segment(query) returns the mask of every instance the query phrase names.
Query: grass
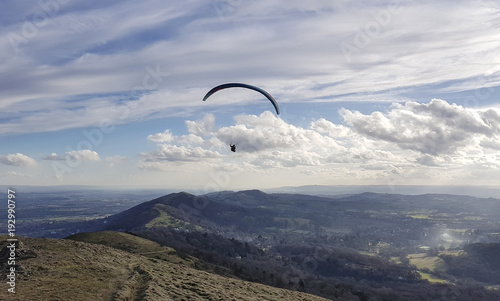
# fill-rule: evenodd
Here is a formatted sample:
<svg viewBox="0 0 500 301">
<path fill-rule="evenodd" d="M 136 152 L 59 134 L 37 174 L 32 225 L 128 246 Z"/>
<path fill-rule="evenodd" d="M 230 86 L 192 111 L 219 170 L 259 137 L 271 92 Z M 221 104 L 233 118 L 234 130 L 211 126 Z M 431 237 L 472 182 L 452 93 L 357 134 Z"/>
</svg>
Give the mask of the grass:
<svg viewBox="0 0 500 301">
<path fill-rule="evenodd" d="M 379 255 L 377 253 L 365 251 L 358 251 L 358 253 L 363 255 L 375 257 L 379 257 Z"/>
<path fill-rule="evenodd" d="M 126 280 L 128 276 L 127 268 L 113 262 L 112 258 L 125 262 L 130 259 L 126 253 L 117 255 L 114 250 L 98 248 L 94 246 L 77 242 L 48 239 L 26 239 L 20 238 L 19 251 L 24 252 L 30 251 L 36 254 L 37 258 L 28 258 L 24 260 L 18 259 L 18 269 L 19 273 L 16 282 L 17 289 L 15 298 L 3 296 L 0 290 L 0 299 L 5 300 L 91 300 L 90 291 L 97 300 L 107 300 L 118 287 L 119 282 Z M 93 264 L 93 258 L 97 259 Z M 71 294 L 68 293 L 70 287 Z"/>
<path fill-rule="evenodd" d="M 487 289 L 490 290 L 500 291 L 500 285 L 489 285 L 484 287 Z"/>
<path fill-rule="evenodd" d="M 90 243 L 103 245 L 128 252 L 166 261 L 174 263 L 181 263 L 192 266 L 194 260 L 185 259 L 181 258 L 173 248 L 161 246 L 157 243 L 140 237 L 125 233 L 112 231 L 105 231 L 101 232 L 79 233 L 68 237 L 68 239 Z"/>
<path fill-rule="evenodd" d="M 394 264 L 403 264 L 403 263 L 399 257 L 392 257 L 389 259 L 389 263 L 390 262 Z"/>
<path fill-rule="evenodd" d="M 444 283 L 449 284 L 452 283 L 444 279 L 439 278 L 431 274 L 432 273 L 441 272 L 445 272 L 447 269 L 446 263 L 440 258 L 436 256 L 429 256 L 425 253 L 418 253 L 416 254 L 410 254 L 406 257 L 410 260 L 410 264 L 416 266 L 418 270 L 417 272 L 420 274 L 423 280 L 426 280 L 431 283 Z"/>
<path fill-rule="evenodd" d="M 146 228 L 159 227 L 169 227 L 183 229 L 187 229 L 190 224 L 181 220 L 175 218 L 169 215 L 163 210 L 162 211 L 162 206 L 161 204 L 157 204 L 156 206 L 155 204 L 155 209 L 159 212 L 159 216 L 152 220 L 144 226 L 148 227 Z"/>
<path fill-rule="evenodd" d="M 161 260 L 155 260 L 139 254 L 157 247 L 154 243 L 139 239 L 132 238 L 111 232 L 107 232 L 93 239 L 109 239 L 115 244 L 138 253 L 132 253 L 99 244 L 63 239 L 19 238 L 16 285 L 16 295 L 9 293 L 6 289 L 0 290 L 0 300 L 22 301 L 43 300 L 159 300 L 300 300 L 306 301 L 327 300 L 317 296 L 286 290 L 226 277 L 194 269 L 181 263 L 173 263 Z M 6 247 L 6 236 L 1 235 L 0 248 Z M 142 251 L 136 243 L 145 244 Z M 29 258 L 22 254 L 33 254 Z M 2 262 L 4 270 L 6 265 Z"/>
<path fill-rule="evenodd" d="M 446 280 L 442 279 L 441 279 L 432 275 L 431 274 L 419 271 L 418 272 L 421 276 L 423 280 L 426 280 L 431 283 L 442 283 L 449 284 L 452 283 Z"/>
<path fill-rule="evenodd" d="M 443 255 L 458 256 L 464 255 L 466 252 L 462 250 L 453 250 L 451 251 L 441 251 L 440 250 L 439 255 Z"/>
<path fill-rule="evenodd" d="M 410 259 L 410 264 L 415 266 L 420 270 L 428 270 L 432 272 L 437 272 L 446 271 L 447 267 L 446 268 L 446 263 L 440 258 L 436 256 L 429 256 L 425 253 L 419 253 L 415 254 L 410 254 L 406 257 Z"/>
</svg>

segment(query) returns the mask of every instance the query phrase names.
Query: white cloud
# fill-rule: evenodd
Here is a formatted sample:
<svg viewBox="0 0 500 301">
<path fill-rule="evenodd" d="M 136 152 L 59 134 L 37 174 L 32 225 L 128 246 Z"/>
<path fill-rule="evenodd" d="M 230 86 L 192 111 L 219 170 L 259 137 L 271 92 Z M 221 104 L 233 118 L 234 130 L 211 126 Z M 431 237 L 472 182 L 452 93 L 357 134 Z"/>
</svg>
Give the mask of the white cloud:
<svg viewBox="0 0 500 301">
<path fill-rule="evenodd" d="M 362 178 L 365 184 L 422 184 L 436 178 L 443 178 L 446 183 L 458 178 L 465 179 L 471 177 L 471 170 L 485 169 L 494 174 L 500 167 L 500 158 L 493 147 L 492 141 L 498 141 L 499 135 L 496 109 L 477 109 L 465 108 L 436 99 L 424 104 L 412 102 L 393 105 L 387 112 L 376 112 L 367 115 L 344 109 L 340 111 L 345 120 L 345 124 L 336 124 L 324 118 L 313 121 L 308 127 L 300 127 L 286 122 L 268 111 L 258 115 L 237 115 L 234 124 L 218 128 L 214 126 L 216 120 L 211 115 L 201 120 L 185 122 L 189 134 L 181 136 L 173 136 L 170 142 L 159 144 L 156 152 L 142 154 L 141 168 L 169 172 L 198 168 L 204 172 L 211 170 L 220 170 L 221 166 L 228 166 L 232 172 L 238 167 L 238 174 L 266 179 L 272 175 L 289 173 L 289 180 L 303 176 L 327 183 L 327 179 L 354 184 Z M 228 143 L 237 143 L 237 153 L 230 153 Z M 230 176 L 235 181 L 239 181 L 237 176 Z"/>
<path fill-rule="evenodd" d="M 188 161 L 195 161 L 214 158 L 220 157 L 218 153 L 214 151 L 202 149 L 201 147 L 189 148 L 182 146 L 171 145 L 165 144 L 160 144 L 157 151 L 151 153 L 145 154 L 140 155 L 144 157 L 146 162 L 165 162 Z"/>
<path fill-rule="evenodd" d="M 342 125 L 335 124 L 323 118 L 318 119 L 320 120 L 315 121 L 311 124 L 311 128 L 319 133 L 323 134 L 327 134 L 329 136 L 333 138 L 345 138 L 353 134 L 353 133 L 350 128 L 347 127 Z"/>
<path fill-rule="evenodd" d="M 169 131 L 171 130 L 165 130 L 164 132 L 151 135 L 150 135 L 146 138 L 151 141 L 160 143 L 167 142 L 171 142 L 173 138 L 172 133 Z"/>
<path fill-rule="evenodd" d="M 215 116 L 212 114 L 207 114 L 201 121 L 195 122 L 188 120 L 186 121 L 186 125 L 188 132 L 192 134 L 197 136 L 204 137 L 208 136 L 215 132 L 217 128 L 215 124 Z"/>
<path fill-rule="evenodd" d="M 177 134 L 178 124 L 163 132 L 151 131 L 147 139 L 159 144 L 157 151 L 141 154 L 142 168 L 166 170 L 195 167 L 202 162 L 209 168 L 218 168 L 224 164 L 262 173 L 280 170 L 284 176 L 294 168 L 317 179 L 364 177 L 368 179 L 405 174 L 426 178 L 461 174 L 462 170 L 449 170 L 458 166 L 463 169 L 498 168 L 500 109 L 489 109 L 500 88 L 500 44 L 498 5 L 493 1 L 397 1 L 399 7 L 392 11 L 387 1 L 245 1 L 226 1 L 204 2 L 189 0 L 173 4 L 158 0 L 139 2 L 85 3 L 68 2 L 31 36 L 22 41 L 16 53 L 8 38 L 10 33 L 22 34 L 23 26 L 41 8 L 39 3 L 5 3 L 4 10 L 11 13 L 0 21 L 0 75 L 1 120 L 0 135 L 24 133 L 55 132 L 73 128 L 95 128 L 104 123 L 114 126 L 174 116 L 193 119 L 207 111 L 223 113 L 221 119 L 239 112 L 250 112 L 258 95 L 242 91 L 224 92 L 205 105 L 201 99 L 211 86 L 230 81 L 248 82 L 269 90 L 281 104 L 296 103 L 308 110 L 307 116 L 282 114 L 282 120 L 270 114 L 237 116 L 232 125 L 217 127 L 214 115 L 207 114 L 202 120 L 186 121 L 186 135 Z M 344 122 L 332 120 L 329 112 L 317 111 L 312 102 L 349 102 L 349 109 L 341 111 Z M 46 155 L 43 160 L 101 160 L 95 151 L 83 151 Z M 424 104 L 406 100 L 432 98 L 445 92 L 454 100 L 476 106 L 470 109 L 436 100 Z M 369 113 L 355 104 L 374 102 L 401 103 L 385 111 Z M 31 165 L 35 162 L 15 154 L 11 157 L 1 156 L 0 163 Z M 348 59 L 342 51 L 342 43 L 354 46 L 354 51 Z M 112 166 L 122 162 L 117 158 L 104 160 Z M 229 143 L 237 143 L 237 153 L 229 152 Z"/>
<path fill-rule="evenodd" d="M 75 161 L 79 162 L 86 161 L 100 161 L 100 158 L 97 152 L 90 150 L 81 150 L 77 151 L 69 151 L 62 155 L 59 155 L 55 153 L 52 153 L 43 157 L 43 160 L 64 161 L 68 160 L 71 161 Z"/>
<path fill-rule="evenodd" d="M 448 104 L 445 100 L 434 99 L 425 105 L 414 102 L 408 102 L 404 104 L 395 104 L 389 113 L 374 112 L 369 115 L 365 115 L 359 112 L 343 109 L 341 113 L 346 123 L 350 125 L 359 134 L 375 140 L 380 140 L 392 143 L 403 149 L 415 150 L 423 154 L 436 155 L 454 154 L 460 149 L 472 146 L 483 140 L 491 142 L 492 138 L 498 142 L 500 138 L 499 124 L 500 118 L 498 110 L 490 109 L 483 111 L 475 109 L 462 107 L 455 104 Z"/>
<path fill-rule="evenodd" d="M 215 121 L 212 116 L 206 117 L 202 120 L 186 122 L 190 134 L 182 136 L 174 136 L 169 144 L 158 144 L 158 151 L 147 154 L 142 154 L 146 162 L 207 162 L 206 159 L 211 159 L 214 164 L 223 162 L 228 159 L 243 162 L 252 166 L 266 169 L 295 167 L 300 166 L 321 166 L 334 163 L 340 163 L 363 162 L 367 160 L 375 160 L 379 158 L 392 159 L 388 154 L 381 151 L 370 149 L 370 141 L 361 137 L 357 139 L 346 139 L 347 135 L 353 136 L 357 135 L 346 127 L 334 124 L 324 119 L 312 122 L 309 128 L 303 128 L 287 123 L 270 112 L 266 111 L 260 115 L 236 115 L 234 125 L 218 128 L 212 126 Z M 231 154 L 229 150 L 229 144 L 237 144 L 237 150 L 235 154 Z M 208 125 L 208 130 L 204 130 L 204 125 Z"/>
<path fill-rule="evenodd" d="M 100 158 L 97 152 L 89 150 L 81 150 L 79 151 L 71 151 L 66 153 L 66 158 L 70 158 L 70 160 L 79 161 L 100 161 Z"/>
<path fill-rule="evenodd" d="M 66 157 L 64 156 L 57 155 L 56 153 L 52 153 L 48 155 L 45 155 L 43 158 L 43 160 L 59 161 L 66 160 Z"/>
<path fill-rule="evenodd" d="M 37 165 L 36 161 L 32 158 L 21 153 L 18 153 L 14 154 L 0 155 L 0 163 L 5 165 L 16 166 L 32 166 Z"/>
<path fill-rule="evenodd" d="M 185 1 L 181 4 L 148 1 L 137 3 L 123 2 L 84 8 L 70 4 L 59 10 L 26 44 L 22 44 L 14 60 L 7 36 L 11 31 L 22 35 L 23 17 L 8 19 L 0 33 L 0 49 L 6 64 L 2 65 L 2 74 L 9 75 L 0 81 L 3 112 L 13 112 L 12 122 L 5 122 L 1 133 L 50 131 L 95 125 L 106 118 L 115 124 L 137 120 L 177 114 L 179 107 L 189 110 L 199 110 L 196 101 L 209 86 L 236 78 L 263 85 L 284 101 L 337 101 L 363 98 L 390 102 L 402 99 L 394 92 L 401 88 L 416 89 L 423 85 L 454 82 L 440 89 L 452 92 L 499 85 L 498 76 L 488 76 L 500 72 L 500 37 L 497 30 L 498 18 L 495 9 L 481 1 L 466 4 L 462 1 L 439 3 L 398 2 L 400 6 L 384 22 L 379 19 L 391 8 L 386 2 L 356 3 L 345 1 L 332 3 L 321 1 L 284 3 L 277 1 L 223 2 L 221 7 L 195 1 Z M 380 30 L 370 35 L 367 44 L 358 48 L 350 63 L 339 48 L 342 41 L 354 45 L 359 33 L 376 27 L 377 21 Z M 133 113 L 122 118 L 131 91 L 138 87 L 157 95 L 140 96 Z M 244 103 L 245 98 L 234 98 L 223 103 Z M 469 84 L 479 77 L 481 84 Z M 41 9 L 34 3 L 31 12 Z"/>
</svg>

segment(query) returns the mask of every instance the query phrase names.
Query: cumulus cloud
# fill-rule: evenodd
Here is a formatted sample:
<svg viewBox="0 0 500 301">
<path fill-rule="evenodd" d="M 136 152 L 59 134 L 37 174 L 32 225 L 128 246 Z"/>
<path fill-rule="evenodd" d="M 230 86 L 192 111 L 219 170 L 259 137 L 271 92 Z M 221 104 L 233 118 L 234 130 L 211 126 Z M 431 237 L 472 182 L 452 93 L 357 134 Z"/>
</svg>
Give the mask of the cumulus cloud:
<svg viewBox="0 0 500 301">
<path fill-rule="evenodd" d="M 176 161 L 194 161 L 202 159 L 207 159 L 220 157 L 218 153 L 214 151 L 204 149 L 200 147 L 188 148 L 184 146 L 180 146 L 164 144 L 160 144 L 157 151 L 151 153 L 145 154 L 141 154 L 142 157 L 144 157 L 146 162 L 169 161 L 175 162 Z"/>
<path fill-rule="evenodd" d="M 66 160 L 66 157 L 64 156 L 57 155 L 56 153 L 52 153 L 48 155 L 45 155 L 43 158 L 43 160 L 59 161 Z"/>
<path fill-rule="evenodd" d="M 319 133 L 323 134 L 327 134 L 329 136 L 333 138 L 344 138 L 350 136 L 348 135 L 352 135 L 352 131 L 348 127 L 341 125 L 335 124 L 323 118 L 320 118 L 320 119 L 311 123 L 311 128 Z"/>
<path fill-rule="evenodd" d="M 186 122 L 189 134 L 181 136 L 173 136 L 170 143 L 159 144 L 157 151 L 142 155 L 144 162 L 191 162 L 200 160 L 213 159 L 213 162 L 219 162 L 228 159 L 241 161 L 255 167 L 270 168 L 281 168 L 301 166 L 319 166 L 332 163 L 342 163 L 363 160 L 367 157 L 373 157 L 377 154 L 360 145 L 366 140 L 360 139 L 356 144 L 344 138 L 348 133 L 355 135 L 348 127 L 336 125 L 326 120 L 313 121 L 308 128 L 299 127 L 288 123 L 268 111 L 258 115 L 236 115 L 234 125 L 218 128 L 214 126 L 214 119 L 212 115 L 200 120 Z M 229 144 L 236 144 L 238 152 L 231 154 L 229 150 Z"/>
<path fill-rule="evenodd" d="M 215 116 L 212 114 L 206 114 L 204 118 L 200 121 L 189 121 L 191 120 L 186 121 L 186 126 L 189 133 L 197 136 L 204 137 L 211 135 L 211 134 L 217 130 L 217 128 L 215 124 Z"/>
<path fill-rule="evenodd" d="M 376 140 L 389 142 L 403 149 L 414 150 L 426 155 L 432 155 L 455 154 L 458 150 L 474 145 L 483 140 L 489 145 L 494 145 L 491 140 L 499 141 L 500 137 L 499 124 L 499 111 L 495 109 L 482 110 L 467 108 L 438 99 L 433 99 L 430 103 L 424 103 L 408 102 L 404 104 L 395 104 L 389 113 L 374 112 L 369 115 L 365 115 L 357 111 L 341 110 L 341 114 L 347 124 L 351 126 L 354 131 L 363 136 Z M 429 162 L 428 158 L 422 161 Z"/>
<path fill-rule="evenodd" d="M 246 170 L 261 172 L 268 170 L 298 168 L 305 174 L 320 175 L 335 171 L 338 177 L 359 177 L 368 176 L 374 179 L 378 177 L 386 178 L 397 177 L 410 171 L 422 178 L 435 176 L 437 168 L 451 169 L 460 166 L 464 168 L 498 168 L 500 160 L 496 152 L 499 144 L 498 113 L 496 109 L 478 109 L 466 108 L 437 99 L 426 103 L 409 102 L 402 104 L 395 104 L 385 112 L 376 111 L 368 115 L 345 109 L 338 111 L 344 119 L 344 124 L 337 124 L 324 118 L 313 120 L 306 128 L 291 124 L 267 111 L 259 115 L 235 115 L 233 125 L 215 127 L 215 116 L 207 115 L 203 119 L 185 122 L 188 134 L 179 136 L 171 135 L 168 142 L 160 143 L 156 151 L 142 154 L 141 168 L 164 170 L 202 163 L 216 168 L 222 164 L 244 165 Z M 238 145 L 236 153 L 230 153 L 229 143 Z"/>
<path fill-rule="evenodd" d="M 282 149 L 301 148 L 309 139 L 307 131 L 286 123 L 282 120 L 276 117 L 268 111 L 259 116 L 251 115 L 240 115 L 236 117 L 236 124 L 233 126 L 222 128 L 214 134 L 221 140 L 227 143 L 237 143 L 237 147 L 243 151 L 248 152 L 255 152 L 267 150 Z"/>
<path fill-rule="evenodd" d="M 97 152 L 90 150 L 80 150 L 78 151 L 69 151 L 62 155 L 59 155 L 55 153 L 52 153 L 43 157 L 43 160 L 62 161 L 68 160 L 73 161 L 100 161 L 100 158 Z"/>
<path fill-rule="evenodd" d="M 0 155 L 0 163 L 5 164 L 3 165 L 18 166 L 32 166 L 36 165 L 36 161 L 32 158 L 21 153 L 18 153 L 14 154 Z"/>
<path fill-rule="evenodd" d="M 66 157 L 72 159 L 70 160 L 79 161 L 100 161 L 100 158 L 97 152 L 89 150 L 81 150 L 79 151 L 71 151 L 66 153 Z"/>
<path fill-rule="evenodd" d="M 155 134 L 153 135 L 149 135 L 147 138 L 148 140 L 160 143 L 167 142 L 171 142 L 173 138 L 172 133 L 171 134 L 170 130 L 165 130 L 164 132 Z"/>
</svg>

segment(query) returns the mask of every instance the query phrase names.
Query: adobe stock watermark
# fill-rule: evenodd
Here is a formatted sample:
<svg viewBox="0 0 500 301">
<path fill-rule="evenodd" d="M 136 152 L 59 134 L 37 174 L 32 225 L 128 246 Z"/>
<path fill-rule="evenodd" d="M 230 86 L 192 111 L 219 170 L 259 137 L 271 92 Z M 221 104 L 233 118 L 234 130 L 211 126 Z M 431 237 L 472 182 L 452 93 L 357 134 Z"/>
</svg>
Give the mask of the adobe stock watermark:
<svg viewBox="0 0 500 301">
<path fill-rule="evenodd" d="M 411 164 L 418 164 L 426 167 L 424 172 L 412 166 L 402 166 L 398 167 L 394 166 L 389 170 L 386 171 L 387 175 L 386 181 L 386 185 L 391 193 L 397 193 L 397 190 L 400 185 L 409 185 L 410 180 L 421 179 L 425 177 L 425 172 L 429 172 L 434 168 L 439 166 L 440 163 L 435 160 L 442 154 L 443 150 L 442 143 L 440 145 L 440 140 L 433 135 L 434 132 L 428 131 L 426 135 L 419 138 L 421 140 L 420 146 L 411 150 L 418 152 L 420 156 Z"/>
<path fill-rule="evenodd" d="M 296 288 L 304 288 L 304 279 L 316 274 L 318 267 L 318 262 L 315 257 L 307 255 L 301 260 L 299 265 L 291 268 L 292 269 L 287 270 L 281 275 L 281 279 L 286 285 L 290 285 Z M 317 246 L 314 253 L 317 253 Z"/>
<path fill-rule="evenodd" d="M 19 46 L 23 44 L 27 44 L 30 40 L 36 37 L 41 29 L 49 24 L 51 20 L 57 15 L 60 10 L 61 6 L 67 4 L 70 0 L 38 0 L 38 10 L 29 17 L 26 17 L 26 21 L 24 21 L 18 32 L 9 32 L 7 37 L 15 53 L 19 53 Z"/>
<path fill-rule="evenodd" d="M 481 100 L 483 102 L 489 100 L 495 92 L 497 90 L 493 87 L 487 87 L 487 86 L 489 82 L 486 76 L 482 76 L 480 79 L 480 83 L 479 83 L 481 87 L 479 88 L 474 89 L 473 94 L 474 95 L 469 95 L 463 102 L 463 106 L 467 108 L 468 107 L 478 108 L 480 105 Z"/>
<path fill-rule="evenodd" d="M 130 101 L 124 106 L 120 107 L 120 111 L 115 122 L 107 118 L 102 119 L 99 123 L 99 127 L 95 129 L 89 130 L 85 129 L 81 131 L 84 138 L 78 142 L 75 148 L 68 145 L 66 147 L 67 154 L 63 160 L 56 160 L 52 163 L 52 167 L 57 179 L 61 182 L 63 181 L 63 175 L 72 172 L 82 164 L 82 157 L 78 155 L 81 151 L 87 150 L 92 151 L 103 142 L 105 135 L 111 134 L 115 129 L 114 123 L 122 121 L 129 117 L 138 105 L 137 101 Z M 153 90 L 158 88 L 169 74 L 168 72 L 162 71 L 160 66 L 158 63 L 155 68 L 148 65 L 145 67 L 146 73 L 143 78 L 142 84 L 135 87 L 131 90 L 128 96 L 133 97 L 136 91 Z"/>
<path fill-rule="evenodd" d="M 349 62 L 351 62 L 354 55 L 358 54 L 372 43 L 372 41 L 380 36 L 392 21 L 394 15 L 400 14 L 403 9 L 400 1 L 395 1 L 389 4 L 385 9 L 381 9 L 376 13 L 372 13 L 373 18 L 364 24 L 363 28 L 354 27 L 355 34 L 350 41 L 343 41 L 340 43 L 340 47 L 345 59 Z"/>
<path fill-rule="evenodd" d="M 220 20 L 220 21 L 224 21 L 225 19 L 226 18 L 234 14 L 239 6 L 241 5 L 242 1 L 243 0 L 213 0 L 212 3 L 215 10 Z"/>
<path fill-rule="evenodd" d="M 236 176 L 240 174 L 239 170 L 228 171 L 222 170 L 224 171 L 212 171 L 208 174 L 211 180 L 205 184 L 202 190 L 194 192 L 197 195 L 203 195 L 208 193 L 226 190 L 229 186 L 231 182 L 232 177 Z M 192 202 L 191 206 L 186 204 L 182 203 L 177 207 L 184 215 L 184 217 L 195 216 L 201 216 L 201 211 L 205 209 L 209 206 L 210 202 L 208 198 L 200 197 L 195 197 Z"/>
<path fill-rule="evenodd" d="M 8 292 L 15 294 L 16 292 L 16 249 L 18 245 L 18 241 L 16 235 L 16 194 L 15 190 L 11 189 L 7 189 L 7 230 L 8 234 L 7 243 L 8 255 L 7 262 L 8 266 L 7 283 L 9 285 Z"/>
</svg>

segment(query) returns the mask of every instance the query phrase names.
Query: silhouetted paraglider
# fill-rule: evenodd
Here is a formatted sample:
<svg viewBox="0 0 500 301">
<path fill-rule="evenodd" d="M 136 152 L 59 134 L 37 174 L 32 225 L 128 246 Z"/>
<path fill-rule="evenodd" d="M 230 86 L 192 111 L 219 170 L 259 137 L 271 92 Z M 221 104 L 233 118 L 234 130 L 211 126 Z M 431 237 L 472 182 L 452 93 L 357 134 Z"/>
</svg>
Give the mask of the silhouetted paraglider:
<svg viewBox="0 0 500 301">
<path fill-rule="evenodd" d="M 241 83 L 225 83 L 227 84 L 222 84 L 217 86 L 213 88 L 204 96 L 203 101 L 205 101 L 213 94 L 218 91 L 229 88 L 245 88 L 253 90 L 259 92 L 265 96 L 268 100 L 270 100 L 275 109 L 277 114 L 279 115 L 280 113 L 279 105 L 276 101 L 269 93 L 262 89 L 258 87 L 247 84 Z"/>
<path fill-rule="evenodd" d="M 272 104 L 274 107 L 276 111 L 277 115 L 279 115 L 280 111 L 279 106 L 275 99 L 266 91 L 258 87 L 252 85 L 241 83 L 225 83 L 227 84 L 222 84 L 217 86 L 213 88 L 204 96 L 203 101 L 205 101 L 212 95 L 218 91 L 229 88 L 244 88 L 253 90 L 258 92 L 265 96 Z M 231 144 L 230 142 L 230 148 L 232 152 L 236 152 L 236 144 Z"/>
</svg>

